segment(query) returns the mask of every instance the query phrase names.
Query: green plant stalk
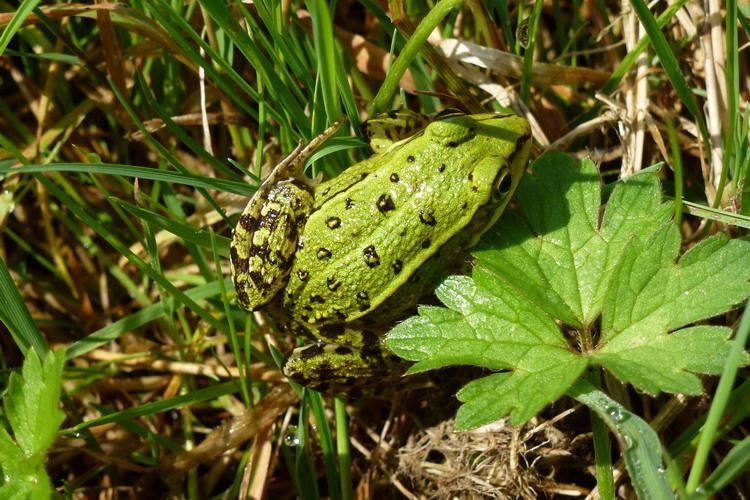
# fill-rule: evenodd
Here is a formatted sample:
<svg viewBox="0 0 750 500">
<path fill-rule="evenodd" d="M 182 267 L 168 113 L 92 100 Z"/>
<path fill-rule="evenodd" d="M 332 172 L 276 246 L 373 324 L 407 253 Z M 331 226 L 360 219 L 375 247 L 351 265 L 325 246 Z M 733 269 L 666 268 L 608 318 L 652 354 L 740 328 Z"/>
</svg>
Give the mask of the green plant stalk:
<svg viewBox="0 0 750 500">
<path fill-rule="evenodd" d="M 336 442 L 339 470 L 339 476 L 342 500 L 350 500 L 354 499 L 351 472 L 351 460 L 349 444 L 349 440 L 348 417 L 346 411 L 346 401 L 340 397 L 335 397 L 334 402 L 335 428 L 336 434 Z"/>
<path fill-rule="evenodd" d="M 695 493 L 704 469 L 732 389 L 747 341 L 750 334 L 750 302 L 748 300 L 726 363 L 717 387 L 696 451 L 694 459 L 686 485 L 687 490 L 689 494 Z"/>
<path fill-rule="evenodd" d="M 538 31 L 539 20 L 543 4 L 543 0 L 536 0 L 530 17 L 529 26 L 529 38 L 527 46 L 524 52 L 523 71 L 521 81 L 521 100 L 528 106 L 530 103 L 530 93 L 532 69 L 536 38 Z"/>
<path fill-rule="evenodd" d="M 666 122 L 667 126 L 667 130 L 670 142 L 672 158 L 672 167 L 674 174 L 675 206 L 675 220 L 678 226 L 681 224 L 683 201 L 683 171 L 681 157 L 681 151 L 676 131 L 672 120 L 669 116 Z"/>
<path fill-rule="evenodd" d="M 383 84 L 379 90 L 368 111 L 370 116 L 387 109 L 392 97 L 396 90 L 401 78 L 412 61 L 416 58 L 429 35 L 445 16 L 462 5 L 464 0 L 440 0 L 436 5 L 424 18 L 417 27 L 412 36 L 407 42 L 399 56 L 393 64 Z"/>
<path fill-rule="evenodd" d="M 737 17 L 737 0 L 726 0 L 726 7 L 725 30 L 727 58 L 725 72 L 727 95 L 727 113 L 725 126 L 726 134 L 724 138 L 724 161 L 723 170 L 730 170 L 735 160 L 735 139 L 734 132 L 737 124 L 739 111 L 738 98 L 740 94 L 738 69 L 739 65 L 738 53 L 739 55 Z M 737 172 L 733 172 L 733 185 L 736 187 L 738 181 Z M 717 190 L 716 200 L 720 200 L 724 185 L 720 185 L 721 192 Z"/>
<path fill-rule="evenodd" d="M 323 0 L 312 0 L 306 3 L 310 9 L 313 31 L 314 48 L 316 52 L 318 75 L 320 79 L 323 102 L 329 124 L 341 116 L 341 108 L 337 90 L 336 67 L 336 50 L 331 17 L 327 2 Z"/>
<path fill-rule="evenodd" d="M 592 428 L 595 457 L 596 478 L 599 497 L 603 500 L 614 500 L 615 496 L 614 482 L 611 455 L 611 446 L 607 428 L 603 421 L 596 414 L 593 410 L 589 410 Z"/>
<path fill-rule="evenodd" d="M 593 409 L 589 408 L 589 412 L 591 423 L 595 456 L 596 479 L 599 496 L 602 500 L 614 500 L 615 496 L 614 482 L 612 464 L 612 455 L 608 429 L 605 423 L 597 415 Z M 598 388 L 601 386 L 599 371 L 589 370 L 587 378 L 589 382 Z"/>
<path fill-rule="evenodd" d="M 221 263 L 217 247 L 215 234 L 212 230 L 210 231 L 212 252 L 214 259 L 217 281 L 219 285 L 220 295 L 228 325 L 230 343 L 238 370 L 242 394 L 245 405 L 249 409 L 252 405 L 252 399 L 249 390 L 247 379 L 248 370 L 244 362 L 244 358 L 238 337 L 234 321 L 231 320 L 230 307 L 227 297 L 227 293 L 222 279 L 222 272 Z"/>
<path fill-rule="evenodd" d="M 317 425 L 317 431 L 323 455 L 326 477 L 328 488 L 328 497 L 332 500 L 338 500 L 341 498 L 339 490 L 339 482 L 337 479 L 337 472 L 334 447 L 328 420 L 320 393 L 313 391 L 308 391 L 310 406 Z"/>
</svg>

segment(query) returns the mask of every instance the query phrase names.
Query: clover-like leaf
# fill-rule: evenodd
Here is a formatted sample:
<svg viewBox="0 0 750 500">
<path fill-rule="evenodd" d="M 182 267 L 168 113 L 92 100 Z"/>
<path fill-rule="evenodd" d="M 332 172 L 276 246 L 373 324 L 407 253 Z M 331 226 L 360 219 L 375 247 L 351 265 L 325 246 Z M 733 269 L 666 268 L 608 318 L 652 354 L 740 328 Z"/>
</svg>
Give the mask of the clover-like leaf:
<svg viewBox="0 0 750 500">
<path fill-rule="evenodd" d="M 672 221 L 673 205 L 662 201 L 659 182 L 655 174 L 639 174 L 616 184 L 602 212 L 601 177 L 589 160 L 579 163 L 564 154 L 548 154 L 538 160 L 519 188 L 516 207 L 509 209 L 484 239 L 484 245 L 474 252 L 477 260 L 472 277 L 449 277 L 435 292 L 446 307 L 422 307 L 418 315 L 396 326 L 387 336 L 387 346 L 399 356 L 415 361 L 412 372 L 459 364 L 482 366 L 497 372 L 467 385 L 457 395 L 464 404 L 457 415 L 457 428 L 472 428 L 509 414 L 512 423 L 523 423 L 570 388 L 590 363 L 600 365 L 644 392 L 700 392 L 701 385 L 696 373 L 718 373 L 728 352 L 731 329 L 704 325 L 689 326 L 726 311 L 750 295 L 750 242 L 721 235 L 708 238 L 688 251 L 676 263 L 680 247 L 679 231 Z"/>
</svg>

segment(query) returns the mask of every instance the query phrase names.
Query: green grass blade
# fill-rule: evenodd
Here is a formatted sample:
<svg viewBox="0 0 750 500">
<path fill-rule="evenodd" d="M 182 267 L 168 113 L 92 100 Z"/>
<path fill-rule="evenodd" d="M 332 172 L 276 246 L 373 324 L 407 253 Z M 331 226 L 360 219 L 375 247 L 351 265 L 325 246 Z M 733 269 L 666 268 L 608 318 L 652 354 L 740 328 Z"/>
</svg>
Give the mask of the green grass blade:
<svg viewBox="0 0 750 500">
<path fill-rule="evenodd" d="M 536 0 L 529 21 L 529 39 L 528 44 L 524 52 L 523 67 L 523 71 L 521 81 L 521 98 L 526 105 L 530 105 L 530 93 L 532 69 L 534 54 L 535 44 L 538 31 L 539 20 L 544 2 L 543 0 Z"/>
<path fill-rule="evenodd" d="M 316 430 L 319 438 L 322 451 L 328 489 L 328 496 L 333 500 L 339 500 L 341 497 L 339 487 L 339 483 L 335 457 L 336 457 L 336 451 L 331 434 L 328 420 L 322 398 L 319 392 L 313 391 L 308 391 L 310 405 L 316 424 Z"/>
<path fill-rule="evenodd" d="M 30 165 L 18 168 L 12 168 L 5 166 L 0 166 L 0 175 L 15 175 L 35 173 L 62 172 L 80 172 L 92 174 L 99 174 L 116 175 L 190 186 L 223 191 L 250 197 L 254 190 L 244 182 L 200 176 L 171 171 L 158 170 L 153 168 L 119 164 L 93 163 L 51 163 L 44 165 Z"/>
<path fill-rule="evenodd" d="M 714 495 L 734 481 L 739 476 L 750 468 L 750 437 L 746 437 L 731 449 L 713 472 L 700 487 L 701 494 L 710 497 Z"/>
<path fill-rule="evenodd" d="M 418 54 L 430 34 L 438 25 L 445 16 L 462 5 L 463 0 L 440 0 L 422 20 L 391 67 L 385 80 L 379 90 L 368 111 L 370 117 L 389 108 L 392 97 L 397 88 L 401 78 Z"/>
<path fill-rule="evenodd" d="M 653 500 L 673 500 L 674 496 L 665 475 L 661 455 L 661 444 L 656 433 L 645 421 L 587 382 L 580 380 L 566 393 L 580 402 L 586 405 L 598 415 L 616 436 L 628 470 L 630 479 L 638 498 L 647 498 Z"/>
<path fill-rule="evenodd" d="M 165 303 L 161 301 L 150 305 L 130 315 L 112 323 L 71 344 L 66 351 L 66 359 L 70 360 L 76 357 L 81 356 L 117 338 L 163 316 L 165 312 Z M 195 301 L 211 298 L 220 294 L 220 288 L 217 282 L 212 282 L 192 288 L 184 292 L 186 296 Z M 231 281 L 228 277 L 225 282 L 225 286 L 231 286 Z"/>
<path fill-rule="evenodd" d="M 35 323 L 9 272 L 4 259 L 0 258 L 0 320 L 8 329 L 21 352 L 25 353 L 31 347 L 43 359 L 49 349 L 41 333 Z"/>
<path fill-rule="evenodd" d="M 113 201 L 131 213 L 155 226 L 178 236 L 183 240 L 205 248 L 211 248 L 211 232 L 203 230 L 197 229 L 183 222 L 167 218 L 152 211 L 144 209 L 121 200 L 115 199 Z M 229 256 L 230 239 L 223 236 L 215 235 L 216 240 L 216 244 L 218 255 L 225 257 Z"/>
<path fill-rule="evenodd" d="M 688 493 L 692 493 L 696 491 L 703 473 L 712 446 L 714 442 L 726 408 L 739 367 L 742 363 L 745 347 L 750 336 L 750 301 L 746 306 L 729 355 L 717 387 L 714 396 L 705 424 L 702 430 L 695 456 L 686 485 Z"/>
<path fill-rule="evenodd" d="M 187 394 L 157 401 L 106 415 L 83 422 L 73 427 L 60 431 L 67 434 L 76 433 L 88 428 L 111 423 L 117 423 L 123 421 L 130 421 L 140 417 L 151 415 L 182 407 L 216 399 L 220 397 L 238 392 L 240 385 L 239 381 L 229 381 L 193 391 Z"/>
<path fill-rule="evenodd" d="M 24 0 L 16 10 L 11 20 L 0 35 L 0 55 L 2 55 L 7 47 L 10 41 L 23 25 L 23 23 L 40 2 L 40 0 Z"/>
</svg>

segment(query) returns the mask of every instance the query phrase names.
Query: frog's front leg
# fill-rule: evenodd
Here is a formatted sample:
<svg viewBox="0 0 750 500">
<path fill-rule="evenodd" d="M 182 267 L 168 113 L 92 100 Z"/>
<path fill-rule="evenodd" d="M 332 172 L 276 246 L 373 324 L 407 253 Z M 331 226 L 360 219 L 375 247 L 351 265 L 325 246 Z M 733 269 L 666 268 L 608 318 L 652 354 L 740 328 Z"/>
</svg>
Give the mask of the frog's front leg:
<svg viewBox="0 0 750 500">
<path fill-rule="evenodd" d="M 255 310 L 268 303 L 286 284 L 302 230 L 313 205 L 313 198 L 310 192 L 289 180 L 272 186 L 263 196 L 253 197 L 241 215 L 234 232 L 230 253 L 233 280 L 240 305 L 249 310 Z"/>
<path fill-rule="evenodd" d="M 334 343 L 322 340 L 296 349 L 289 355 L 282 368 L 283 373 L 289 378 L 307 387 L 325 392 L 340 393 L 349 393 L 355 387 L 377 391 L 378 387 L 394 384 L 405 371 L 408 364 L 390 353 L 381 343 L 382 336 L 368 330 L 358 330 L 348 327 L 343 330 L 327 336 L 331 338 L 338 336 L 340 340 L 346 339 L 347 343 Z M 313 334 L 320 337 L 323 332 L 317 332 Z"/>
</svg>

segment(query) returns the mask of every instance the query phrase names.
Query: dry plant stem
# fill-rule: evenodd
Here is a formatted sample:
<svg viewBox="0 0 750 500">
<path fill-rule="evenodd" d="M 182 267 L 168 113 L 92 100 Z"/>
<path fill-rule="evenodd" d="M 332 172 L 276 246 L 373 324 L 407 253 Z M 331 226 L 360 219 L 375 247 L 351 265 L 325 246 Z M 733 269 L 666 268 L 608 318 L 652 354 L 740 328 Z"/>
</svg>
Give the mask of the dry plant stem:
<svg viewBox="0 0 750 500">
<path fill-rule="evenodd" d="M 261 429 L 255 437 L 251 449 L 248 462 L 243 473 L 242 483 L 239 496 L 240 500 L 245 500 L 246 498 L 257 499 L 264 498 L 265 490 L 272 473 L 272 467 L 273 445 L 272 441 L 273 431 L 273 425 L 272 427 Z"/>
<path fill-rule="evenodd" d="M 100 362 L 102 361 L 111 363 L 130 369 L 145 369 L 151 371 L 185 375 L 198 375 L 231 379 L 238 378 L 240 374 L 236 366 L 224 367 L 197 363 L 160 359 L 147 355 L 135 357 L 131 355 L 119 353 L 113 353 L 101 349 L 97 349 L 87 354 L 87 358 Z M 277 382 L 284 379 L 278 370 L 266 368 L 264 364 L 259 363 L 250 366 L 250 377 L 254 380 L 260 380 Z"/>
<path fill-rule="evenodd" d="M 523 71 L 523 58 L 519 56 L 498 50 L 482 46 L 466 41 L 455 39 L 444 39 L 436 47 L 446 57 L 465 63 L 488 69 L 500 75 L 519 80 Z M 543 86 L 557 84 L 561 85 L 576 84 L 599 86 L 604 85 L 611 76 L 610 72 L 581 67 L 577 67 L 538 62 L 534 62 L 532 67 L 531 80 L 534 85 Z"/>
<path fill-rule="evenodd" d="M 643 161 L 646 123 L 648 118 L 648 107 L 649 103 L 647 74 L 649 61 L 648 56 L 648 51 L 643 51 L 637 59 L 636 86 L 634 126 L 635 127 L 633 164 L 633 173 L 642 170 Z M 638 40 L 647 36 L 644 27 L 639 21 L 637 24 Z"/>
<path fill-rule="evenodd" d="M 580 137 L 587 136 L 599 129 L 603 127 L 609 126 L 617 122 L 619 118 L 613 111 L 607 110 L 601 115 L 591 120 L 580 124 L 575 128 L 548 146 L 545 151 L 564 151 L 573 142 Z"/>
<path fill-rule="evenodd" d="M 547 146 L 549 142 L 540 125 L 531 112 L 519 98 L 515 92 L 511 89 L 506 88 L 499 84 L 495 83 L 495 77 L 485 75 L 481 72 L 473 68 L 454 61 L 449 60 L 454 72 L 479 87 L 490 95 L 492 99 L 496 100 L 503 106 L 507 108 L 511 108 L 518 114 L 524 117 L 529 121 L 534 139 L 543 147 Z"/>
<path fill-rule="evenodd" d="M 165 457 L 162 461 L 161 470 L 166 473 L 168 481 L 175 480 L 191 469 L 199 464 L 211 461 L 230 450 L 234 449 L 257 434 L 260 430 L 270 427 L 287 408 L 297 402 L 297 396 L 288 385 L 277 385 L 254 407 L 227 421 L 208 435 L 200 444 L 190 451 L 181 452 Z"/>
<path fill-rule="evenodd" d="M 711 30 L 711 21 L 712 15 L 711 10 L 712 0 L 706 0 L 707 15 L 705 19 L 706 29 L 702 37 L 705 58 L 704 65 L 708 115 L 707 120 L 711 151 L 711 169 L 710 182 L 706 186 L 706 193 L 708 204 L 713 206 L 715 194 L 721 175 L 723 164 L 723 160 L 721 140 L 721 130 L 722 126 L 721 117 L 721 99 L 717 81 L 716 67 Z M 720 16 L 717 10 L 716 16 Z M 709 184 L 713 188 L 709 190 Z"/>
<path fill-rule="evenodd" d="M 626 177 L 633 174 L 639 170 L 642 164 L 644 133 L 642 109 L 647 106 L 646 89 L 647 82 L 645 76 L 648 69 L 648 51 L 643 51 L 639 56 L 636 62 L 636 75 L 627 79 L 628 85 L 625 91 L 626 119 L 623 124 L 622 131 L 622 139 L 624 150 L 621 172 L 621 177 Z M 629 2 L 623 0 L 622 7 L 622 20 L 626 46 L 629 51 L 634 49 L 644 30 L 630 6 Z"/>
</svg>

